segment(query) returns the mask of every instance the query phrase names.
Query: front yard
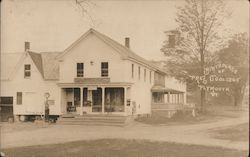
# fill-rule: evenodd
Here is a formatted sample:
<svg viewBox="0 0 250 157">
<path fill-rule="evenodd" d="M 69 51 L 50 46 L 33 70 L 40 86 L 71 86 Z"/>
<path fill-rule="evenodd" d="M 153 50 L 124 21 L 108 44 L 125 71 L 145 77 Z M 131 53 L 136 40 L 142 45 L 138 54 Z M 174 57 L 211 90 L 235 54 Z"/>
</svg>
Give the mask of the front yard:
<svg viewBox="0 0 250 157">
<path fill-rule="evenodd" d="M 240 124 L 235 126 L 231 126 L 226 128 L 220 128 L 211 130 L 211 133 L 212 137 L 225 140 L 236 141 L 249 141 L 249 123 L 243 123 L 245 124 Z"/>
<path fill-rule="evenodd" d="M 9 157 L 13 156 L 20 157 L 46 157 L 50 156 L 57 157 L 105 157 L 246 157 L 249 153 L 246 151 L 240 151 L 231 149 L 227 149 L 218 147 L 211 147 L 195 145 L 178 144 L 174 143 L 164 142 L 153 142 L 145 140 L 132 140 L 110 139 L 99 139 L 101 140 L 80 141 L 61 144 L 57 144 L 37 146 L 22 147 L 16 148 L 3 149 L 2 151 Z"/>
<path fill-rule="evenodd" d="M 192 124 L 205 123 L 218 121 L 219 120 L 224 118 L 221 116 L 214 115 L 208 114 L 197 114 L 194 118 L 192 115 L 183 113 L 181 112 L 177 112 L 173 117 L 169 118 L 167 118 L 167 113 L 161 112 L 158 113 L 153 115 L 149 117 L 139 117 L 135 119 L 138 123 L 139 122 L 151 125 L 181 125 Z"/>
</svg>

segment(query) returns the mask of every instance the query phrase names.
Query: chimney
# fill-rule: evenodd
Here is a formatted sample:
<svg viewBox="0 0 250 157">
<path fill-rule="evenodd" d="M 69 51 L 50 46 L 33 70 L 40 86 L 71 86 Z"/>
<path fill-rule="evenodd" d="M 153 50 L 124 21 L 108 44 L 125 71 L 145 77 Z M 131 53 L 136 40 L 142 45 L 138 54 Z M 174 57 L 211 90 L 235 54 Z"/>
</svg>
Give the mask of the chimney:
<svg viewBox="0 0 250 157">
<path fill-rule="evenodd" d="M 25 51 L 31 50 L 30 49 L 30 42 L 25 41 Z"/>
<path fill-rule="evenodd" d="M 125 46 L 128 48 L 130 48 L 130 39 L 131 38 L 127 37 L 125 39 Z"/>
</svg>

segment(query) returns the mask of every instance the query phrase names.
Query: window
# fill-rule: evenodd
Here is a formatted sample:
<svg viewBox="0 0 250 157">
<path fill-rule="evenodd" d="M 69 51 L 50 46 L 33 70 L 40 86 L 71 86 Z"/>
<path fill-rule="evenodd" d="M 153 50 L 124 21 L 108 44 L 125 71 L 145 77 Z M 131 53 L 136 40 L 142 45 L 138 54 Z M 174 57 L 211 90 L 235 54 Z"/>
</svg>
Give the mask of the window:
<svg viewBox="0 0 250 157">
<path fill-rule="evenodd" d="M 132 78 L 134 78 L 134 64 L 132 64 Z"/>
<path fill-rule="evenodd" d="M 24 67 L 24 78 L 28 78 L 31 77 L 31 65 L 29 64 L 25 64 Z"/>
<path fill-rule="evenodd" d="M 22 92 L 17 92 L 17 102 L 15 102 L 19 105 L 23 104 L 22 103 Z"/>
<path fill-rule="evenodd" d="M 84 63 L 77 63 L 77 77 L 83 77 L 84 75 Z"/>
<path fill-rule="evenodd" d="M 138 78 L 140 81 L 140 66 L 138 66 Z"/>
<path fill-rule="evenodd" d="M 5 104 L 12 105 L 13 103 L 13 97 L 0 97 L 0 104 Z"/>
<path fill-rule="evenodd" d="M 108 75 L 108 62 L 102 62 L 101 65 L 101 76 L 103 77 L 107 77 Z"/>
<path fill-rule="evenodd" d="M 146 81 L 146 69 L 144 69 L 144 81 Z"/>
<path fill-rule="evenodd" d="M 174 48 L 175 46 L 175 35 L 169 35 L 169 46 L 170 48 Z"/>
</svg>

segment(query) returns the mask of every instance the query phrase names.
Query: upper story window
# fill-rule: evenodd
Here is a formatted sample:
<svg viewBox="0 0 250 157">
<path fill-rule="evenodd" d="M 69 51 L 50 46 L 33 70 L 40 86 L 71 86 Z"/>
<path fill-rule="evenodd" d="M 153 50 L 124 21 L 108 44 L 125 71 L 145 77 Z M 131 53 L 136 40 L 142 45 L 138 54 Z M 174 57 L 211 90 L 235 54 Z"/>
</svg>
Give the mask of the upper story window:
<svg viewBox="0 0 250 157">
<path fill-rule="evenodd" d="M 107 77 L 108 75 L 108 62 L 102 62 L 101 65 L 101 76 L 103 77 Z"/>
<path fill-rule="evenodd" d="M 84 63 L 77 63 L 77 77 L 83 77 L 84 75 Z"/>
<path fill-rule="evenodd" d="M 144 69 L 144 81 L 146 81 L 146 69 Z"/>
<path fill-rule="evenodd" d="M 25 64 L 24 67 L 24 78 L 30 78 L 31 76 L 31 65 L 29 64 Z"/>
<path fill-rule="evenodd" d="M 175 46 L 175 41 L 176 43 L 175 39 L 175 35 L 169 35 L 169 46 L 170 48 L 174 48 Z"/>
<path fill-rule="evenodd" d="M 138 66 L 138 78 L 140 81 L 140 66 Z"/>
<path fill-rule="evenodd" d="M 134 77 L 134 64 L 132 64 L 132 75 L 131 75 L 133 79 Z"/>
<path fill-rule="evenodd" d="M 17 95 L 16 104 L 21 105 L 22 103 L 22 92 L 17 92 Z"/>
</svg>

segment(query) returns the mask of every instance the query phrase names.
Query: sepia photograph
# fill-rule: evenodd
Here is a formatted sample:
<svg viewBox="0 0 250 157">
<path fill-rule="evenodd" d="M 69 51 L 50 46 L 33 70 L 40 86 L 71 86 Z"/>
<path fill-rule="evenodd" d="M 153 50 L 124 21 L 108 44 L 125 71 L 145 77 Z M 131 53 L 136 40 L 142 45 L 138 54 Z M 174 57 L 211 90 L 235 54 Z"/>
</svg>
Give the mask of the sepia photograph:
<svg viewBox="0 0 250 157">
<path fill-rule="evenodd" d="M 0 157 L 249 157 L 249 34 L 250 8 L 248 0 L 0 0 L 0 34 L 1 38 L 0 51 Z"/>
</svg>

